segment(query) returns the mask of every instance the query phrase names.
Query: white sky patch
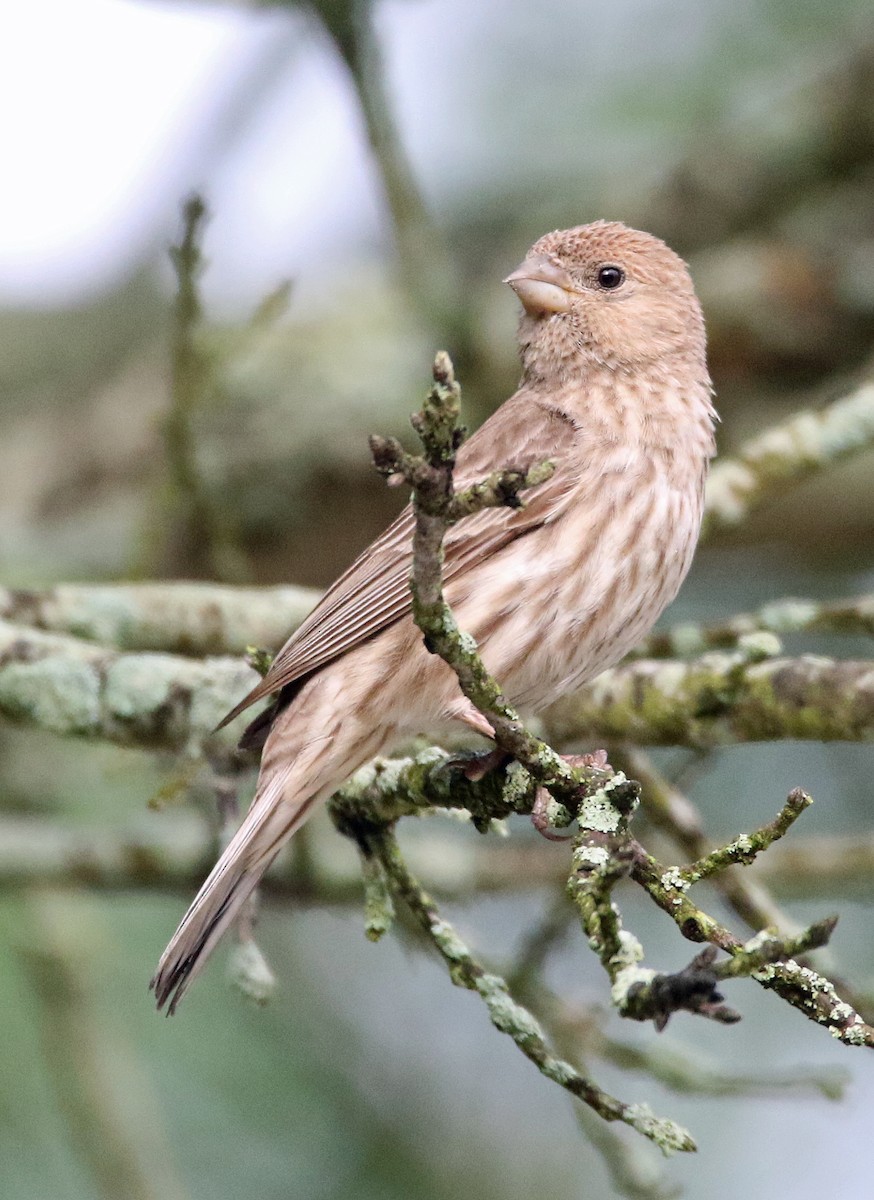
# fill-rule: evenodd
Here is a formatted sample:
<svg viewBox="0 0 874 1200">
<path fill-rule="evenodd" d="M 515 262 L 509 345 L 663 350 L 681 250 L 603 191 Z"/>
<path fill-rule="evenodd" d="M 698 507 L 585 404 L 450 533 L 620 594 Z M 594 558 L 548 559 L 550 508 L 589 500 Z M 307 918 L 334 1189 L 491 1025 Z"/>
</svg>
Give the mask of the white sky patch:
<svg viewBox="0 0 874 1200">
<path fill-rule="evenodd" d="M 239 57 L 249 18 L 240 11 L 157 4 L 143 5 L 119 0 L 31 0 L 4 16 L 0 56 L 0 161 L 4 185 L 0 192 L 0 299 L 36 303 L 104 285 L 140 247 L 153 222 L 155 174 L 173 174 L 185 160 L 186 136 L 201 119 L 216 79 Z"/>
<path fill-rule="evenodd" d="M 308 32 L 291 69 L 278 81 L 268 101 L 255 112 L 245 138 L 215 174 L 209 193 L 214 216 L 205 244 L 220 247 L 208 287 L 213 300 L 252 304 L 287 274 L 294 278 L 296 305 L 314 284 L 313 276 L 343 275 L 346 265 L 360 259 L 362 241 L 389 243 L 391 236 L 378 179 L 346 69 L 332 51 Z"/>
</svg>

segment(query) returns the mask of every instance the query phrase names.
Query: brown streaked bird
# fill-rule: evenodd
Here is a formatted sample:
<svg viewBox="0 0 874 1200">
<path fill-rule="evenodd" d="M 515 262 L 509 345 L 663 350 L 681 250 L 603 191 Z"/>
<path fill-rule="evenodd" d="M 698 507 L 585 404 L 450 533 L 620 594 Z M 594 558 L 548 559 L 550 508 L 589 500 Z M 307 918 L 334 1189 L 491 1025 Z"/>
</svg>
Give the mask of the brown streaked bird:
<svg viewBox="0 0 874 1200">
<path fill-rule="evenodd" d="M 552 478 L 526 493 L 523 509 L 486 509 L 452 528 L 445 543 L 445 594 L 462 628 L 475 636 L 486 666 L 522 713 L 534 713 L 617 662 L 647 633 L 678 590 L 691 562 L 701 521 L 705 477 L 714 449 L 714 421 L 702 314 L 685 263 L 659 239 L 614 222 L 598 222 L 543 236 L 507 280 L 524 306 L 519 328 L 522 373 L 519 390 L 461 447 L 455 479 L 460 488 L 506 465 L 528 467 L 549 458 L 556 464 Z M 492 729 L 463 696 L 449 667 L 427 651 L 409 613 L 413 514 L 408 506 L 335 583 L 278 654 L 267 676 L 226 718 L 273 692 L 278 697 L 247 729 L 242 746 L 263 746 L 258 786 L 248 814 L 174 933 L 151 982 L 159 1004 L 172 1010 L 283 845 L 310 814 L 360 765 L 411 735 L 465 725 L 488 737 Z"/>
</svg>

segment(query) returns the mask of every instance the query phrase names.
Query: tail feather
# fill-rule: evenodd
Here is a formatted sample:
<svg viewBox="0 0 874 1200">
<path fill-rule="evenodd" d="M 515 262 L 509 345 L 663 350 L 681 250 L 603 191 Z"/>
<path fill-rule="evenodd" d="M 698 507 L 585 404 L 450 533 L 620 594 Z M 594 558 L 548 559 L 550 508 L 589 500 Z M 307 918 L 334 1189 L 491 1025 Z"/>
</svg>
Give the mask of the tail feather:
<svg viewBox="0 0 874 1200">
<path fill-rule="evenodd" d="M 197 894 L 165 950 L 150 983 L 159 1009 L 167 1005 L 168 1016 L 173 1014 L 189 985 L 203 967 L 215 946 L 239 913 L 240 909 L 255 889 L 285 841 L 307 816 L 314 797 L 304 795 L 290 812 L 280 801 L 289 775 L 287 770 L 273 776 L 265 788 L 257 794 L 246 818 Z"/>
<path fill-rule="evenodd" d="M 220 860 L 183 919 L 161 958 L 149 987 L 155 992 L 157 1007 L 161 1009 L 167 1004 L 167 1015 L 172 1015 L 190 984 L 203 967 L 216 944 L 233 921 L 261 878 L 262 870 L 255 872 L 230 868 L 223 872 L 223 877 L 217 877 L 224 860 Z"/>
<path fill-rule="evenodd" d="M 327 798 L 354 769 L 391 743 L 395 727 L 364 725 L 348 714 L 346 703 L 355 708 L 355 697 L 349 694 L 358 676 L 348 670 L 322 674 L 311 681 L 305 702 L 281 710 L 269 733 L 262 758 L 258 790 L 247 815 L 186 913 L 160 960 L 151 984 L 159 1007 L 173 1013 L 187 989 L 286 841 L 303 824 L 316 804 Z"/>
</svg>

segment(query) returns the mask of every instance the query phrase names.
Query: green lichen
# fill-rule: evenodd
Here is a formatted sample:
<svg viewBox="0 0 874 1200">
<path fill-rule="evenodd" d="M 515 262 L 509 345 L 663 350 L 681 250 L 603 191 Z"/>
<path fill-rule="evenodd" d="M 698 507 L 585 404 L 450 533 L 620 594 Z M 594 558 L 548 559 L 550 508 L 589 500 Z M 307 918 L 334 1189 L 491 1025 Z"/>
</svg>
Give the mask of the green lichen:
<svg viewBox="0 0 874 1200">
<path fill-rule="evenodd" d="M 431 935 L 438 946 L 442 955 L 451 962 L 463 962 L 469 958 L 469 951 L 462 939 L 458 936 L 449 922 L 439 919 L 434 919 L 430 926 Z"/>
<path fill-rule="evenodd" d="M 35 661 L 7 662 L 0 673 L 0 711 L 14 720 L 24 720 L 60 734 L 92 735 L 100 728 L 101 684 L 98 670 L 90 663 L 69 658 L 48 655 Z"/>
<path fill-rule="evenodd" d="M 120 720 L 141 720 L 144 714 L 153 714 L 168 703 L 174 690 L 179 686 L 178 660 L 172 656 L 145 654 L 120 656 L 108 667 L 104 691 L 104 700 L 107 710 Z"/>
<path fill-rule="evenodd" d="M 671 1119 L 657 1118 L 647 1104 L 625 1105 L 624 1121 L 655 1143 L 667 1157 L 676 1152 L 695 1152 L 697 1146 L 690 1132 Z"/>
<path fill-rule="evenodd" d="M 617 788 L 628 784 L 628 780 L 622 771 L 618 772 L 603 785 L 584 797 L 580 802 L 578 817 L 581 828 L 607 834 L 617 833 L 627 818 L 614 802 L 612 796 Z"/>
<path fill-rule="evenodd" d="M 481 995 L 487 1006 L 492 1023 L 502 1032 L 509 1034 L 517 1041 L 525 1042 L 531 1040 L 543 1041 L 544 1035 L 542 1028 L 530 1012 L 515 1002 L 508 992 L 506 982 L 496 975 L 484 974 L 476 980 L 476 991 Z"/>
<path fill-rule="evenodd" d="M 509 807 L 519 809 L 524 805 L 530 802 L 532 787 L 532 780 L 530 775 L 523 765 L 514 759 L 506 769 L 506 780 L 504 792 L 505 799 Z"/>
</svg>

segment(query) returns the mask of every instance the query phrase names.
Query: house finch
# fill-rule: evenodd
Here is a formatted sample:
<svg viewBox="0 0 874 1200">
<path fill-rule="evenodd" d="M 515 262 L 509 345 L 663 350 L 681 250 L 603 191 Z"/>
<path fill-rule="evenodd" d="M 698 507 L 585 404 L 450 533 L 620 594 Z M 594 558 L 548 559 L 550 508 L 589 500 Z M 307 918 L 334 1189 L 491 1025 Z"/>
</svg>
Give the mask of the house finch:
<svg viewBox="0 0 874 1200">
<path fill-rule="evenodd" d="M 461 488 L 507 465 L 526 468 L 550 458 L 556 464 L 552 478 L 527 492 L 522 509 L 487 509 L 451 528 L 445 543 L 445 595 L 462 628 L 474 636 L 488 670 L 499 680 L 510 702 L 524 713 L 535 712 L 615 663 L 645 635 L 677 592 L 690 564 L 699 530 L 706 472 L 714 450 L 714 421 L 702 315 L 686 266 L 661 240 L 618 223 L 599 222 L 543 236 L 507 280 L 524 307 L 519 326 L 522 374 L 519 390 L 474 434 L 458 453 L 456 481 Z M 257 790 L 248 814 L 179 925 L 151 980 L 160 1006 L 174 1007 L 282 846 L 311 813 L 361 764 L 413 734 L 465 725 L 486 737 L 492 732 L 485 718 L 463 697 L 451 668 L 427 651 L 409 613 L 413 513 L 409 507 L 339 578 L 281 650 L 266 677 L 226 718 L 273 692 L 278 698 L 247 730 L 242 746 L 264 744 Z"/>
</svg>

